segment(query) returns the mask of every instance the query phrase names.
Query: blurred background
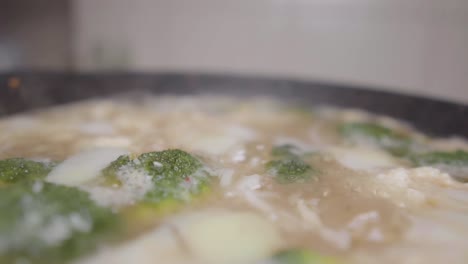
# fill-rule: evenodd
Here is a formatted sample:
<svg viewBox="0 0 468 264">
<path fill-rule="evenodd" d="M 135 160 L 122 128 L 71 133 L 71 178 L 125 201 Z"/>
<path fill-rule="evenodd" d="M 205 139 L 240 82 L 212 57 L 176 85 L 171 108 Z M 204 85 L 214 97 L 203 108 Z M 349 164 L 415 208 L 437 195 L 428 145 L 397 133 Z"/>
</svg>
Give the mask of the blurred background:
<svg viewBox="0 0 468 264">
<path fill-rule="evenodd" d="M 0 0 L 0 72 L 25 69 L 63 71 L 177 71 L 230 73 L 293 78 L 375 86 L 376 88 L 423 95 L 468 104 L 468 1 L 462 0 L 201 0 Z"/>
</svg>

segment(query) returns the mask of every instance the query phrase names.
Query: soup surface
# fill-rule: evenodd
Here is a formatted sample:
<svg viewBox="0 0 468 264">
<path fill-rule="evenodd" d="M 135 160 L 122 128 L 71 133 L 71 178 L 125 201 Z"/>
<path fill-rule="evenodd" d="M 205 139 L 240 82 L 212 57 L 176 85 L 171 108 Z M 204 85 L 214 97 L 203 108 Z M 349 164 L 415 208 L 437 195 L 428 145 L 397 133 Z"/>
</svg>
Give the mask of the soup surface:
<svg viewBox="0 0 468 264">
<path fill-rule="evenodd" d="M 468 143 L 460 138 L 431 138 L 415 130 L 409 125 L 390 118 L 361 111 L 329 108 L 306 108 L 279 102 L 271 98 L 240 99 L 214 96 L 158 97 L 144 96 L 94 100 L 2 118 L 0 125 L 0 263 L 70 263 L 83 264 L 106 263 L 295 264 L 399 263 L 412 264 L 468 263 L 468 164 Z"/>
</svg>

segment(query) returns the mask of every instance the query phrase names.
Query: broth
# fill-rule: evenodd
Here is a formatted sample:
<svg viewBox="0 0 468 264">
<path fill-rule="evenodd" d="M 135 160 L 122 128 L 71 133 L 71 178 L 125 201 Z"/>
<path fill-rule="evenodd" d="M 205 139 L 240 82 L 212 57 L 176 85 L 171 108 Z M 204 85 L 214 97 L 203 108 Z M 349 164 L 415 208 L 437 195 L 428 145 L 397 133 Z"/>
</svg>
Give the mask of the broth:
<svg viewBox="0 0 468 264">
<path fill-rule="evenodd" d="M 288 248 L 309 250 L 320 257 L 325 256 L 321 263 L 425 263 L 466 263 L 468 259 L 468 213 L 468 188 L 462 179 L 468 176 L 468 165 L 425 158 L 430 153 L 466 153 L 468 145 L 463 139 L 440 139 L 427 137 L 403 122 L 361 111 L 326 108 L 305 109 L 279 102 L 272 98 L 240 99 L 214 96 L 156 97 L 146 95 L 137 97 L 94 100 L 8 117 L 0 120 L 0 159 L 19 157 L 40 161 L 64 161 L 79 153 L 107 149 L 123 151 L 135 156 L 143 153 L 173 149 L 180 149 L 196 156 L 213 178 L 209 192 L 168 212 L 147 214 L 144 221 L 136 220 L 135 205 L 146 191 L 144 178 L 127 189 L 118 185 L 105 185 L 96 177 L 73 186 L 86 192 L 100 206 L 108 207 L 118 214 L 127 213 L 126 232 L 117 239 L 69 261 L 75 263 L 152 263 L 156 259 L 161 263 L 308 263 L 304 262 L 279 262 L 271 256 Z M 274 160 L 306 164 L 307 178 L 296 180 L 289 177 L 279 181 L 280 168 L 271 167 Z M 371 127 L 367 124 L 376 124 L 386 129 Z M 271 154 L 284 149 L 287 154 Z M 187 178 L 188 184 L 195 184 L 193 178 Z M 226 228 L 239 228 L 236 233 Z M 87 167 L 84 160 L 80 166 Z"/>
</svg>

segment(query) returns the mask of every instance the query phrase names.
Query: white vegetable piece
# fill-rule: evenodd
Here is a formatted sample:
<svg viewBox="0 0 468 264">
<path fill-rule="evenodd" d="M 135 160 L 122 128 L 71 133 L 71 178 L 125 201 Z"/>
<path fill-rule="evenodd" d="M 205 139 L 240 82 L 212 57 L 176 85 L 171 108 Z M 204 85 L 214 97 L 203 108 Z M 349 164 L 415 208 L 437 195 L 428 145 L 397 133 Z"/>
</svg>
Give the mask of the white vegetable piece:
<svg viewBox="0 0 468 264">
<path fill-rule="evenodd" d="M 202 263 L 251 263 L 267 257 L 279 248 L 281 242 L 279 234 L 273 225 L 262 217 L 250 212 L 236 212 L 224 210 L 210 210 L 206 211 L 187 215 L 175 222 L 182 238 L 185 242 L 191 253 Z"/>
<path fill-rule="evenodd" d="M 75 186 L 82 184 L 93 179 L 100 175 L 101 170 L 108 166 L 112 161 L 116 160 L 119 156 L 127 154 L 127 151 L 119 148 L 98 148 L 79 153 L 65 160 L 51 171 L 47 177 L 46 180 L 50 182 L 64 185 Z"/>
<path fill-rule="evenodd" d="M 170 228 L 166 226 L 162 226 L 133 240 L 113 248 L 104 249 L 92 256 L 76 261 L 75 264 L 100 264 L 104 263 L 121 264 L 137 263 L 140 264 L 152 264 L 157 263 L 184 264 L 191 263 L 189 256 L 185 255 L 176 238 Z"/>
<path fill-rule="evenodd" d="M 194 150 L 206 153 L 212 155 L 220 155 L 225 153 L 235 146 L 239 144 L 239 141 L 235 138 L 229 136 L 219 135 L 208 135 L 204 137 L 201 137 L 195 141 L 191 142 L 191 146 Z"/>
<path fill-rule="evenodd" d="M 266 258 L 280 247 L 280 238 L 273 225 L 256 214 L 247 212 L 235 212 L 224 210 L 209 209 L 195 213 L 184 214 L 177 216 L 163 225 L 133 240 L 115 247 L 102 250 L 95 255 L 79 260 L 74 264 L 97 264 L 102 263 L 125 264 L 131 263 L 148 264 L 160 263 L 175 264 L 228 264 L 253 263 Z"/>
<path fill-rule="evenodd" d="M 256 138 L 256 132 L 247 127 L 237 126 L 231 126 L 226 128 L 221 131 L 207 134 L 205 133 L 201 133 L 195 134 L 194 138 L 189 140 L 187 143 L 187 145 L 191 146 L 194 150 L 206 153 L 212 155 L 221 155 L 234 150 L 236 146 L 239 146 L 248 141 L 252 140 Z"/>
<path fill-rule="evenodd" d="M 357 170 L 370 170 L 382 168 L 389 168 L 398 165 L 397 161 L 393 157 L 386 153 L 377 149 L 360 147 L 346 148 L 338 147 L 328 148 L 328 152 L 333 155 L 336 160 L 342 165 L 350 169 Z"/>
<path fill-rule="evenodd" d="M 237 188 L 242 191 L 251 191 L 259 189 L 262 187 L 262 183 L 261 176 L 257 174 L 255 174 L 248 176 L 244 176 L 239 182 L 237 185 Z"/>
</svg>

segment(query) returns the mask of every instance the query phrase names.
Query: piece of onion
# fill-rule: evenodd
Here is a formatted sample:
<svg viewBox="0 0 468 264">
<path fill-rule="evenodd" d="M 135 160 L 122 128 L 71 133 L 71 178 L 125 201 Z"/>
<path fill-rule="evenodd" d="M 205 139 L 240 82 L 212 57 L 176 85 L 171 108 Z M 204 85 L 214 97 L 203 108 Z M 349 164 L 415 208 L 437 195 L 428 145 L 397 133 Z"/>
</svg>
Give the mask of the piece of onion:
<svg viewBox="0 0 468 264">
<path fill-rule="evenodd" d="M 127 154 L 127 151 L 119 148 L 99 148 L 85 151 L 72 156 L 61 163 L 50 172 L 46 179 L 48 181 L 54 183 L 72 186 L 76 186 L 89 181 L 100 175 L 101 170 L 108 166 L 113 161 L 122 155 Z"/>
</svg>

